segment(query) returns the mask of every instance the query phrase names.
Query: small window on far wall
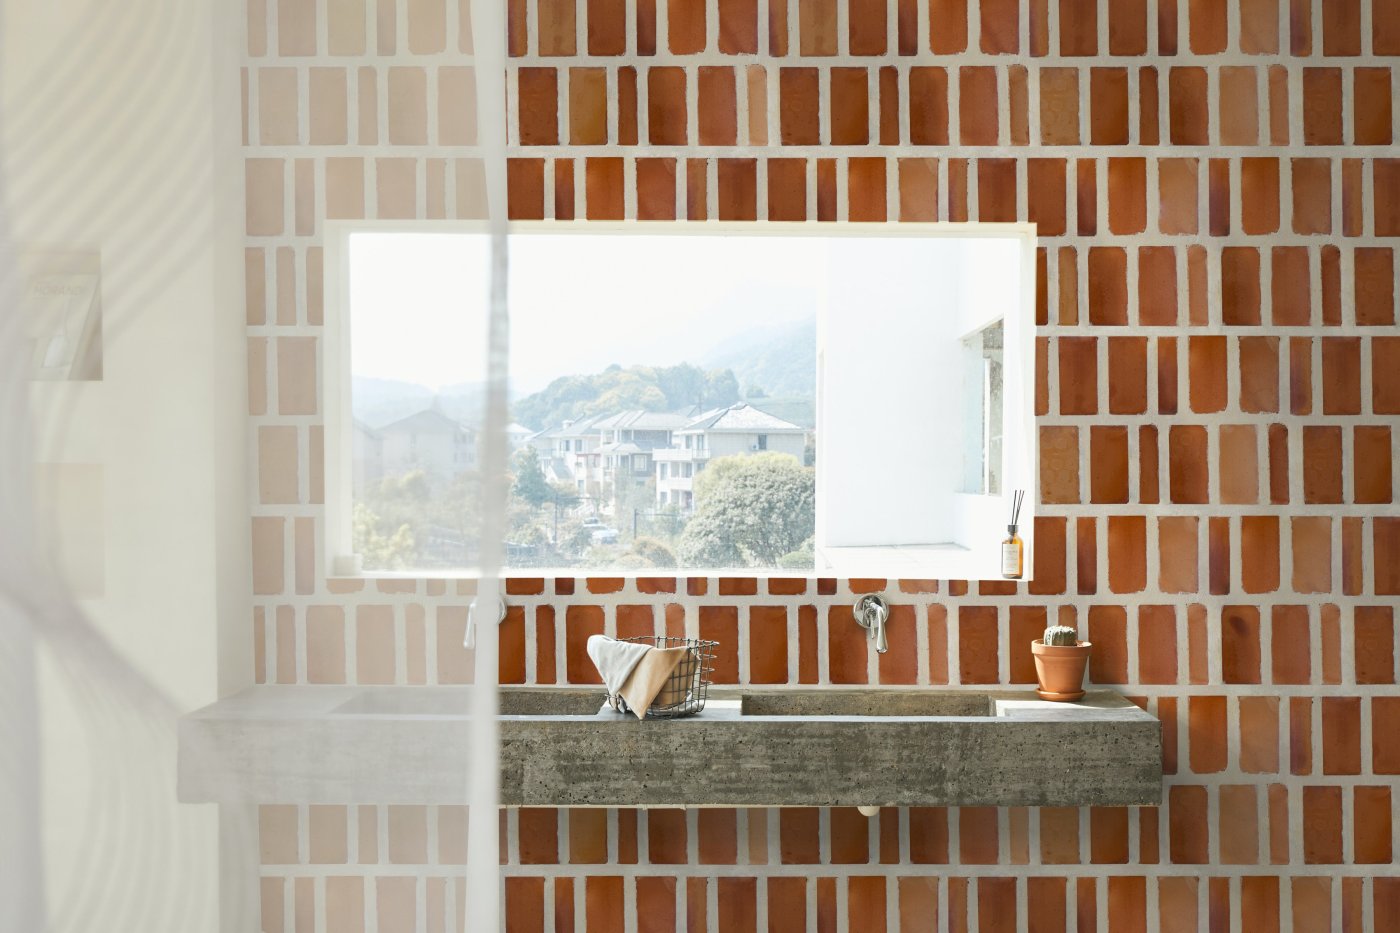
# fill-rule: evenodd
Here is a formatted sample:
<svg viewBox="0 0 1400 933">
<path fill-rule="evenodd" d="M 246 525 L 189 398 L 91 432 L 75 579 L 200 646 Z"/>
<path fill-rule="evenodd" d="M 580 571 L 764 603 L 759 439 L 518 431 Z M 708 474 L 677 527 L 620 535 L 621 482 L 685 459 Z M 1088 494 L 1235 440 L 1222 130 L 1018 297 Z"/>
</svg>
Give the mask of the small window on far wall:
<svg viewBox="0 0 1400 933">
<path fill-rule="evenodd" d="M 1033 235 L 1028 228 L 997 224 L 962 235 L 920 224 L 885 233 L 865 224 L 595 227 L 580 224 L 517 224 L 509 234 L 511 492 L 506 511 L 507 569 L 647 573 L 688 569 L 976 579 L 996 574 L 1003 495 L 1028 485 L 1035 458 L 1029 389 L 1033 384 Z M 334 227 L 327 254 L 327 279 L 340 284 L 327 316 L 327 542 L 333 573 L 471 572 L 480 559 L 479 475 L 486 365 L 488 238 L 462 226 L 410 231 L 360 224 Z M 1028 548 L 1032 502 L 1022 522 Z"/>
</svg>

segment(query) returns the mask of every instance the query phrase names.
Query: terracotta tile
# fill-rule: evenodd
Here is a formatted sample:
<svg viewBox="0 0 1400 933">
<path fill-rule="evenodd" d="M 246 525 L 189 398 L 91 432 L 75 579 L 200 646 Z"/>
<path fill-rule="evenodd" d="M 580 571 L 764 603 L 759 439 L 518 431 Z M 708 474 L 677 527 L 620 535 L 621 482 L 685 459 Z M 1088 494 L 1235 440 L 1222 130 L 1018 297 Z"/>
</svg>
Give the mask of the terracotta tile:
<svg viewBox="0 0 1400 933">
<path fill-rule="evenodd" d="M 1223 771 L 1227 765 L 1228 732 L 1225 698 L 1220 696 L 1194 696 L 1189 699 L 1189 758 L 1191 770 L 1198 775 Z"/>
<path fill-rule="evenodd" d="M 1169 452 L 1170 496 L 1172 503 L 1205 503 L 1208 496 L 1208 446 L 1207 429 L 1201 426 L 1173 425 L 1168 434 Z"/>
<path fill-rule="evenodd" d="M 675 159 L 653 158 L 640 158 L 636 160 L 637 184 L 637 215 L 639 220 L 674 220 L 676 216 L 676 163 Z"/>
<path fill-rule="evenodd" d="M 969 219 L 968 206 L 968 190 L 967 181 L 968 159 L 949 159 L 947 163 L 948 169 L 948 200 L 947 219 L 957 222 L 965 222 Z"/>
<path fill-rule="evenodd" d="M 751 221 L 757 219 L 757 162 L 753 159 L 717 159 L 718 216 L 720 220 L 737 221 Z"/>
<path fill-rule="evenodd" d="M 1290 161 L 1292 180 L 1293 232 L 1300 234 L 1323 234 L 1331 232 L 1332 222 L 1332 164 L 1330 160 L 1311 158 L 1295 158 Z M 1302 247 L 1275 247 L 1275 254 L 1284 249 L 1289 249 L 1298 254 L 1305 255 Z M 1306 279 L 1307 272 L 1305 267 L 1294 273 Z M 1295 296 L 1301 301 L 1304 296 Z M 1302 315 L 1306 320 L 1306 310 Z"/>
<path fill-rule="evenodd" d="M 1195 517 L 1182 517 L 1163 516 L 1158 519 L 1158 550 L 1160 570 L 1159 585 L 1164 592 L 1177 593 L 1197 592 L 1198 584 L 1199 542 L 1199 520 Z"/>
<path fill-rule="evenodd" d="M 907 930 L 919 929 L 921 925 L 925 925 L 933 918 L 938 917 L 938 879 L 931 877 L 900 877 L 898 881 L 897 897 L 900 929 Z"/>
<path fill-rule="evenodd" d="M 1014 222 L 1017 218 L 1017 174 L 1016 161 L 1011 159 L 979 159 L 977 163 L 978 205 L 978 219 L 983 222 Z"/>
<path fill-rule="evenodd" d="M 817 145 L 820 141 L 819 104 L 820 98 L 819 71 L 814 68 L 780 68 L 779 73 L 780 128 L 780 138 L 783 145 Z"/>
<path fill-rule="evenodd" d="M 1205 145 L 1209 143 L 1208 128 L 1207 79 L 1204 67 L 1170 67 L 1168 80 L 1169 94 L 1169 139 L 1173 145 Z"/>
<path fill-rule="evenodd" d="M 929 0 L 929 50 L 938 55 L 950 55 L 964 52 L 967 48 L 968 6 L 965 0 Z"/>
<path fill-rule="evenodd" d="M 524 67 L 518 70 L 518 103 L 519 139 L 520 145 L 555 145 L 559 143 L 557 110 L 558 102 L 558 74 L 555 68 Z"/>
<path fill-rule="evenodd" d="M 1392 792 L 1390 786 L 1359 786 L 1354 789 L 1353 816 L 1353 862 L 1360 864 L 1390 864 L 1392 860 Z"/>
<path fill-rule="evenodd" d="M 1039 236 L 1062 236 L 1066 229 L 1066 196 L 1065 177 L 1066 163 L 1064 159 L 1030 159 L 1026 161 L 1028 198 L 1027 219 L 1036 224 Z"/>
<path fill-rule="evenodd" d="M 1122 606 L 1094 605 L 1089 608 L 1085 638 L 1093 644 L 1088 671 L 1089 681 L 1096 684 L 1122 684 L 1128 682 L 1128 664 L 1126 630 L 1126 611 Z"/>
<path fill-rule="evenodd" d="M 929 675 L 932 684 L 947 684 L 949 680 L 949 660 L 947 618 L 947 608 L 941 605 L 930 605 L 928 611 Z"/>
<path fill-rule="evenodd" d="M 585 160 L 585 195 L 588 220 L 621 220 L 623 216 L 623 195 L 624 173 L 622 158 L 589 158 Z"/>
<path fill-rule="evenodd" d="M 852 807 L 835 807 L 828 810 L 830 848 L 828 861 L 832 864 L 864 864 L 870 861 L 869 840 L 869 820 Z"/>
<path fill-rule="evenodd" d="M 1066 415 L 1097 414 L 1097 340 L 1091 337 L 1062 337 L 1057 340 L 1059 356 L 1060 413 Z"/>
<path fill-rule="evenodd" d="M 997 807 L 962 807 L 957 810 L 959 830 L 959 850 L 961 863 L 987 865 L 996 864 L 998 860 L 999 842 L 999 824 Z"/>
<path fill-rule="evenodd" d="M 587 0 L 587 50 L 589 55 L 600 56 L 613 56 L 623 54 L 626 48 L 626 5 L 619 0 Z"/>
<path fill-rule="evenodd" d="M 712 662 L 714 669 L 710 676 L 714 683 L 739 683 L 739 664 L 738 659 L 739 645 L 738 606 L 700 606 L 699 611 L 699 638 L 717 642 L 716 656 Z"/>
<path fill-rule="evenodd" d="M 1138 248 L 1138 310 L 1140 323 L 1149 326 L 1174 326 L 1178 320 L 1178 305 L 1176 283 L 1177 267 L 1175 250 L 1171 247 L 1152 246 Z"/>
<path fill-rule="evenodd" d="M 938 188 L 938 174 L 937 161 L 932 159 L 906 158 L 898 160 L 899 180 L 899 216 L 902 221 L 934 221 L 937 216 Z"/>
<path fill-rule="evenodd" d="M 1279 403 L 1279 339 L 1275 337 L 1241 337 L 1239 342 L 1240 378 L 1240 390 L 1239 403 L 1242 411 L 1253 413 L 1277 412 Z"/>
<path fill-rule="evenodd" d="M 1356 680 L 1358 684 L 1392 684 L 1396 683 L 1395 658 L 1395 630 L 1393 609 L 1389 606 L 1356 607 L 1354 626 Z"/>
<path fill-rule="evenodd" d="M 1123 427 L 1092 426 L 1090 438 L 1090 501 L 1094 503 L 1124 503 L 1128 502 L 1129 482 L 1128 441 L 1127 429 Z"/>
<path fill-rule="evenodd" d="M 1091 861 L 1096 864 L 1125 864 L 1129 861 L 1128 844 L 1128 809 L 1119 807 L 1090 807 L 1089 811 L 1090 821 L 1090 853 Z"/>
<path fill-rule="evenodd" d="M 1358 247 L 1354 252 L 1354 288 L 1357 325 L 1362 326 L 1392 325 L 1395 321 L 1394 252 L 1388 248 Z"/>
<path fill-rule="evenodd" d="M 1241 565 L 1243 586 L 1246 593 L 1262 593 L 1273 592 L 1278 589 L 1280 552 L 1279 541 L 1279 520 L 1277 516 L 1244 516 L 1241 520 Z"/>
<path fill-rule="evenodd" d="M 652 67 L 647 69 L 647 89 L 649 140 L 654 145 L 684 145 L 686 141 L 687 125 L 686 76 L 684 68 L 674 67 Z"/>
<path fill-rule="evenodd" d="M 1088 252 L 1088 302 L 1090 323 L 1098 325 L 1126 325 L 1127 318 L 1126 250 L 1115 247 L 1091 247 Z"/>
<path fill-rule="evenodd" d="M 868 637 L 865 631 L 855 624 L 851 609 L 845 606 L 832 606 L 828 611 L 828 646 L 831 682 L 843 684 L 862 684 L 867 682 Z"/>
<path fill-rule="evenodd" d="M 565 625 L 566 649 L 566 675 L 568 683 L 589 684 L 601 684 L 602 680 L 586 651 L 587 638 L 595 634 L 603 634 L 604 628 L 603 608 L 598 606 L 569 605 L 566 610 Z"/>
<path fill-rule="evenodd" d="M 1343 774 L 1359 774 L 1361 766 L 1361 699 L 1356 697 L 1329 697 L 1321 697 L 1322 719 L 1323 772 L 1328 775 Z"/>
<path fill-rule="evenodd" d="M 625 898 L 624 878 L 620 876 L 590 876 L 583 880 L 586 924 L 590 933 L 620 933 L 624 930 Z"/>
<path fill-rule="evenodd" d="M 544 218 L 544 159 L 508 159 L 507 164 L 508 192 L 508 215 L 510 219 L 538 220 Z"/>
<path fill-rule="evenodd" d="M 998 682 L 998 647 L 997 610 L 993 607 L 962 606 L 958 609 L 960 682 L 964 684 L 989 684 Z"/>
<path fill-rule="evenodd" d="M 820 809 L 786 807 L 779 810 L 780 861 L 784 864 L 816 864 L 821 860 L 820 841 Z"/>
<path fill-rule="evenodd" d="M 1227 405 L 1228 367 L 1227 337 L 1222 336 L 1191 336 L 1188 345 L 1188 361 L 1190 381 L 1190 401 L 1192 410 L 1198 413 L 1209 413 L 1223 410 Z"/>
<path fill-rule="evenodd" d="M 1079 120 L 1079 70 L 1075 68 L 1045 68 L 1040 71 L 1040 112 L 1041 142 L 1045 145 L 1077 145 L 1080 139 Z"/>
<path fill-rule="evenodd" d="M 1325 414 L 1359 414 L 1361 409 L 1360 364 L 1360 338 L 1325 337 L 1321 339 L 1322 356 L 1323 410 Z"/>
<path fill-rule="evenodd" d="M 1036 537 L 1036 546 L 1033 557 L 1034 577 L 1027 586 L 1032 595 L 1058 595 L 1066 592 L 1067 546 L 1067 520 L 1062 517 L 1044 517 L 1038 516 L 1035 521 Z"/>
<path fill-rule="evenodd" d="M 1323 54 L 1327 56 L 1355 56 L 1361 54 L 1361 0 L 1333 0 L 1328 6 L 1326 14 L 1322 19 L 1323 33 Z"/>
<path fill-rule="evenodd" d="M 1341 639 L 1339 606 L 1332 603 L 1324 603 L 1320 609 L 1321 653 L 1321 662 L 1322 684 L 1341 684 Z"/>
<path fill-rule="evenodd" d="M 854 222 L 884 222 L 887 218 L 886 193 L 886 164 L 884 158 L 850 158 L 847 162 L 848 219 Z"/>
<path fill-rule="evenodd" d="M 1240 744 L 1240 769 L 1247 773 L 1278 773 L 1279 701 L 1277 697 L 1241 697 L 1239 702 Z"/>
<path fill-rule="evenodd" d="M 1171 862 L 1178 864 L 1205 864 L 1208 860 L 1208 841 L 1209 837 L 1207 791 L 1203 786 L 1175 785 L 1167 788 L 1167 798 L 1169 825 L 1169 847 Z"/>
<path fill-rule="evenodd" d="M 1223 678 L 1225 683 L 1261 683 L 1260 617 L 1258 608 L 1251 606 L 1228 606 L 1223 609 L 1221 621 Z"/>
<path fill-rule="evenodd" d="M 666 876 L 639 876 L 636 880 L 636 906 L 639 933 L 674 933 L 677 928 L 677 878 Z"/>
<path fill-rule="evenodd" d="M 725 67 L 699 67 L 698 71 L 698 140 L 701 145 L 734 145 L 737 140 L 737 102 L 736 77 L 734 69 Z"/>
<path fill-rule="evenodd" d="M 1148 605 L 1139 607 L 1137 628 L 1138 652 L 1136 681 L 1145 684 L 1174 684 L 1178 681 L 1177 656 L 1177 627 L 1174 607 L 1163 605 Z"/>
<path fill-rule="evenodd" d="M 1221 425 L 1220 430 L 1219 467 L 1220 487 L 1220 501 L 1229 504 L 1255 504 L 1258 500 L 1258 443 L 1254 425 Z"/>
<path fill-rule="evenodd" d="M 730 808 L 702 808 L 697 811 L 698 853 L 702 864 L 735 864 L 737 857 L 737 826 L 735 809 Z"/>
<path fill-rule="evenodd" d="M 918 681 L 919 653 L 917 649 L 917 632 L 916 611 L 914 605 L 892 605 L 886 627 L 890 651 L 884 654 L 877 655 L 879 684 L 913 684 Z"/>
<path fill-rule="evenodd" d="M 998 143 L 998 102 L 996 69 L 989 67 L 964 67 L 959 70 L 960 97 L 959 108 L 960 143 L 964 146 L 992 146 Z"/>
<path fill-rule="evenodd" d="M 1129 142 L 1128 119 L 1128 78 L 1126 68 L 1091 68 L 1090 73 L 1090 144 L 1095 145 L 1124 145 Z"/>
<path fill-rule="evenodd" d="M 1165 234 L 1195 234 L 1199 228 L 1197 212 L 1199 163 L 1197 159 L 1177 158 L 1166 158 L 1157 160 L 1159 199 L 1159 231 Z"/>
<path fill-rule="evenodd" d="M 1219 71 L 1219 104 L 1220 144 L 1227 146 L 1253 146 L 1259 143 L 1259 129 L 1257 71 L 1254 67 L 1224 66 Z M 1276 186 L 1273 200 L 1277 200 Z"/>
<path fill-rule="evenodd" d="M 1074 503 L 1079 501 L 1079 453 L 1078 444 L 1079 428 L 1072 426 L 1046 426 L 1040 427 L 1040 468 L 1041 500 L 1046 503 Z"/>
<path fill-rule="evenodd" d="M 701 0 L 667 0 L 668 48 L 673 55 L 686 55 L 700 53 L 706 49 L 706 4 Z"/>
<path fill-rule="evenodd" d="M 1292 585 L 1295 592 L 1306 593 L 1326 593 L 1332 590 L 1331 564 L 1332 550 L 1331 518 L 1324 516 L 1295 516 L 1292 520 L 1292 540 L 1293 562 Z"/>
<path fill-rule="evenodd" d="M 1342 126 L 1342 69 L 1310 67 L 1303 69 L 1303 138 L 1306 145 L 1339 145 L 1343 143 Z"/>
<path fill-rule="evenodd" d="M 1371 339 L 1372 387 L 1371 399 L 1372 411 L 1376 414 L 1400 414 L 1400 337 L 1376 336 Z"/>
<path fill-rule="evenodd" d="M 949 141 L 949 112 L 947 71 L 943 68 L 918 66 L 910 69 L 909 78 L 910 141 L 916 145 L 947 145 Z"/>
<path fill-rule="evenodd" d="M 1353 142 L 1358 145 L 1391 145 L 1394 139 L 1392 117 L 1392 95 L 1389 68 L 1356 68 L 1353 73 Z"/>
<path fill-rule="evenodd" d="M 1160 465 L 1159 432 L 1155 425 L 1141 425 L 1138 430 L 1139 440 L 1139 501 L 1148 504 L 1156 504 L 1160 502 Z"/>
<path fill-rule="evenodd" d="M 752 606 L 749 610 L 748 648 L 749 654 L 749 682 L 761 684 L 775 684 L 786 683 L 788 678 L 787 656 L 788 644 L 788 615 L 786 607 Z"/>
<path fill-rule="evenodd" d="M 1095 160 L 1084 158 L 1076 161 L 1076 187 L 1075 191 L 1077 231 L 1081 236 L 1094 236 L 1097 232 L 1097 222 L 1099 202 L 1098 191 L 1097 166 Z"/>
<path fill-rule="evenodd" d="M 1332 786 L 1303 786 L 1302 791 L 1303 821 L 1303 851 L 1305 864 L 1338 864 L 1343 860 L 1342 803 L 1341 787 Z"/>
<path fill-rule="evenodd" d="M 1097 4 L 1087 0 L 1059 0 L 1060 47 L 1058 52 L 1063 56 L 1092 56 L 1097 54 L 1098 13 Z"/>
<path fill-rule="evenodd" d="M 805 933 L 807 926 L 807 879 L 802 877 L 784 876 L 771 876 L 766 879 L 767 911 L 767 929 L 772 933 Z"/>
<path fill-rule="evenodd" d="M 1076 585 L 1078 594 L 1094 594 L 1097 590 L 1098 559 L 1097 554 L 1097 525 L 1094 517 L 1078 517 L 1076 521 Z"/>
<path fill-rule="evenodd" d="M 1304 501 L 1310 503 L 1340 503 L 1342 499 L 1342 437 L 1341 428 L 1332 426 L 1306 425 L 1303 429 L 1303 477 Z"/>
</svg>

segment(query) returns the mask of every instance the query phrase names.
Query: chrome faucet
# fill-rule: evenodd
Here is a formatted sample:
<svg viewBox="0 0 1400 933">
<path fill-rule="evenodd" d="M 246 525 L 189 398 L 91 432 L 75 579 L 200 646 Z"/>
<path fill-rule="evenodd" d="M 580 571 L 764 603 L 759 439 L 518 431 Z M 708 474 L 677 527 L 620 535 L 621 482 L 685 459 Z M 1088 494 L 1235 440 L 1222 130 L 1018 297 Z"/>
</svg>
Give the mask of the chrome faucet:
<svg viewBox="0 0 1400 933">
<path fill-rule="evenodd" d="M 877 652 L 882 654 L 888 652 L 888 644 L 885 626 L 889 616 L 889 606 L 884 597 L 878 594 L 868 594 L 860 597 L 854 605 L 854 613 L 855 621 L 869 632 L 871 637 L 875 640 Z"/>
</svg>

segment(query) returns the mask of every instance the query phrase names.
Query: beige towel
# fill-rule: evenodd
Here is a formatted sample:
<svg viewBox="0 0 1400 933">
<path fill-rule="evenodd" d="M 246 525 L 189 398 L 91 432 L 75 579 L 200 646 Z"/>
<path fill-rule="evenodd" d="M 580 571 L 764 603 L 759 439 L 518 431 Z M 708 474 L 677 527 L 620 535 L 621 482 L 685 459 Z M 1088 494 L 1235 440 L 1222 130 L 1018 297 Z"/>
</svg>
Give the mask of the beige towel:
<svg viewBox="0 0 1400 933">
<path fill-rule="evenodd" d="M 690 649 L 683 646 L 666 649 L 649 649 L 637 664 L 619 691 L 631 711 L 640 719 L 644 718 L 646 712 L 654 702 L 661 706 L 669 706 L 683 702 L 688 691 L 689 684 L 671 685 L 668 681 L 679 665 L 684 673 Z"/>
</svg>

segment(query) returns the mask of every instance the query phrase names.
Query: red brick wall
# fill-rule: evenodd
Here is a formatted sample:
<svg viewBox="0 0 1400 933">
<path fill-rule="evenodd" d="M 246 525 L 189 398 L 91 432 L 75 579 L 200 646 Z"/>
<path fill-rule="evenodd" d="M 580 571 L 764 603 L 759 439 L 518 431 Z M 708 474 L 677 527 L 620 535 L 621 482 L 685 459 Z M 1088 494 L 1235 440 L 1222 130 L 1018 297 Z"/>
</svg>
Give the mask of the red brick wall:
<svg viewBox="0 0 1400 933">
<path fill-rule="evenodd" d="M 1164 722 L 1166 798 L 1162 809 L 901 809 L 868 821 L 847 810 L 509 812 L 505 817 L 506 898 L 511 931 L 833 930 L 1386 931 L 1400 929 L 1395 786 L 1400 763 L 1395 614 L 1400 588 L 1400 519 L 1395 503 L 1400 398 L 1395 249 L 1400 239 L 1400 158 L 1393 147 L 1400 1 L 1380 0 L 510 0 L 511 215 L 518 218 L 1036 221 L 1040 234 L 1038 401 L 1042 463 L 1034 583 L 686 579 L 513 581 L 500 670 L 505 683 L 593 680 L 580 648 L 589 632 L 687 631 L 724 642 L 719 680 L 760 683 L 1023 684 L 1034 680 L 1026 645 L 1049 617 L 1078 624 L 1096 646 L 1089 677 L 1134 697 Z M 260 677 L 269 681 L 458 682 L 466 670 L 459 591 L 442 581 L 328 585 L 300 555 L 314 554 L 314 478 L 287 503 L 264 492 L 254 513 L 260 551 L 255 631 Z M 390 859 L 396 826 L 455 825 L 455 810 L 364 807 L 281 811 L 292 833 L 359 835 L 361 857 L 317 861 L 301 846 L 264 860 L 264 898 L 329 915 L 417 864 L 429 930 L 451 900 L 453 860 L 436 851 Z M 291 319 L 250 302 L 254 425 L 292 425 L 318 450 L 317 406 L 301 407 L 299 343 L 320 327 L 318 223 L 297 213 L 295 230 L 249 226 L 250 264 L 272 295 L 286 261 L 312 297 L 293 297 Z M 379 0 L 358 42 L 336 39 L 340 14 L 304 0 L 281 5 L 328 16 L 319 65 L 377 88 L 390 56 L 435 78 L 461 46 L 412 57 L 442 0 Z M 277 197 L 331 181 L 325 155 L 361 160 L 358 197 L 337 197 L 339 215 L 376 217 L 404 208 L 375 189 L 379 168 L 353 145 L 271 149 L 251 134 L 250 180 L 280 158 Z M 461 154 L 433 132 L 395 154 L 424 165 L 410 210 L 427 218 L 458 214 Z M 894 600 L 890 654 L 876 658 L 849 618 L 852 594 L 882 587 Z M 368 104 L 392 115 L 398 98 L 382 92 Z"/>
</svg>

